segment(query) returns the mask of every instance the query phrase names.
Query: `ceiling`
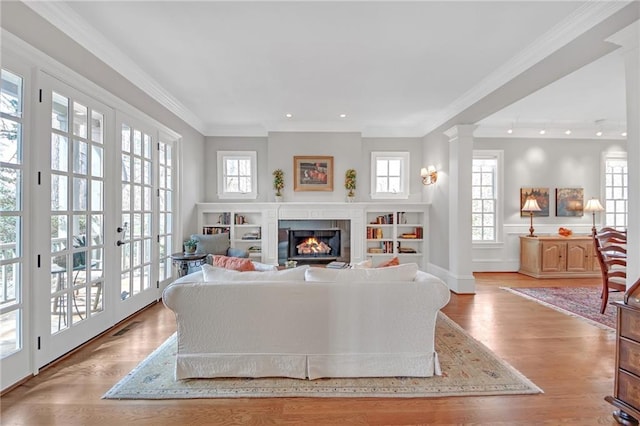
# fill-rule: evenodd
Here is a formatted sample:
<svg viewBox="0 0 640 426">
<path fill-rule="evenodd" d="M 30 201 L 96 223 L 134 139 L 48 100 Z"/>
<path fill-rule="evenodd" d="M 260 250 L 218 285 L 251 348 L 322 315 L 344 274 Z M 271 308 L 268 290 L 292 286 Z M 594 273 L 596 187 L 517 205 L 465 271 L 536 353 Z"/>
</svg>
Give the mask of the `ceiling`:
<svg viewBox="0 0 640 426">
<path fill-rule="evenodd" d="M 205 135 L 255 136 L 275 131 L 355 131 L 371 137 L 402 136 L 423 136 L 494 94 L 510 80 L 514 86 L 519 75 L 580 37 L 627 5 L 626 1 L 603 2 L 579 1 L 488 2 L 479 0 L 466 2 L 413 1 L 409 2 L 362 1 L 232 2 L 210 1 L 82 1 L 28 2 L 29 6 Z M 574 65 L 578 70 L 538 91 L 538 87 L 514 89 L 511 93 L 533 94 L 513 103 L 504 95 L 505 109 L 486 108 L 478 115 L 479 133 L 505 135 L 506 127 L 513 127 L 525 137 L 524 129 L 575 127 L 593 135 L 593 127 L 606 125 L 619 134 L 625 128 L 624 69 L 621 57 L 615 51 L 588 65 Z M 572 71 L 572 65 L 558 61 L 556 76 Z"/>
</svg>

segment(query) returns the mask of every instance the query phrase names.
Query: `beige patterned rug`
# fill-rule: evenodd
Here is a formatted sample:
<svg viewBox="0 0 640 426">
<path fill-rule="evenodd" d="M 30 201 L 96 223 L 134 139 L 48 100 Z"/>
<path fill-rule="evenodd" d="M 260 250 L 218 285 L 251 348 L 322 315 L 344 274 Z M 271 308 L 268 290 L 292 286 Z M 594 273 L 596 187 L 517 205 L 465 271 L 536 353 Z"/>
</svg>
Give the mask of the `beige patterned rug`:
<svg viewBox="0 0 640 426">
<path fill-rule="evenodd" d="M 231 378 L 174 380 L 174 359 L 176 351 L 176 337 L 172 336 L 102 397 L 108 399 L 153 399 L 287 397 L 429 397 L 522 394 L 537 394 L 543 391 L 507 363 L 496 356 L 484 345 L 473 338 L 444 314 L 439 313 L 436 329 L 436 348 L 440 361 L 443 375 L 426 378 L 400 377 L 380 378 L 351 378 L 306 380 L 283 378 L 261 378 L 257 379 Z"/>
</svg>

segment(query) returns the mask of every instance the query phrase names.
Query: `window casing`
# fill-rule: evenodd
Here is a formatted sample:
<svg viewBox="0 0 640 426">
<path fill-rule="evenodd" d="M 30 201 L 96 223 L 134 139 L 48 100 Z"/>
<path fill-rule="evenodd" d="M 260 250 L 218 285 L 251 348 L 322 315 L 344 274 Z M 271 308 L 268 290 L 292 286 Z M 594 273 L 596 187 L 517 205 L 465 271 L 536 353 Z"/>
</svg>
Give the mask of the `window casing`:
<svg viewBox="0 0 640 426">
<path fill-rule="evenodd" d="M 372 152 L 371 157 L 371 199 L 409 199 L 409 162 L 410 158 L 408 152 Z"/>
<path fill-rule="evenodd" d="M 622 156 L 613 156 L 605 158 L 605 168 L 604 172 L 605 182 L 605 194 L 604 198 L 605 218 L 605 226 L 623 229 L 627 229 L 628 205 L 628 170 L 626 157 Z"/>
<path fill-rule="evenodd" d="M 257 156 L 255 151 L 218 151 L 217 155 L 218 173 L 218 198 L 223 199 L 257 199 Z"/>
<path fill-rule="evenodd" d="M 500 193 L 500 179 L 502 163 L 502 152 L 479 151 L 475 151 L 472 165 L 472 242 L 498 242 L 500 237 L 501 220 Z"/>
</svg>

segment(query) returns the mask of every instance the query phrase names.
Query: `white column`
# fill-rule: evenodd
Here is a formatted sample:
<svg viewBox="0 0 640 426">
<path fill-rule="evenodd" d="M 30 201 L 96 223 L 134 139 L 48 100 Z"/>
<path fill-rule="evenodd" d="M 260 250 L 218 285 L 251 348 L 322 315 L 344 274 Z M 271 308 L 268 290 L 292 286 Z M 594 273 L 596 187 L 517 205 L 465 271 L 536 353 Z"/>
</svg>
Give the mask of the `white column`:
<svg viewBox="0 0 640 426">
<path fill-rule="evenodd" d="M 449 225 L 449 270 L 448 283 L 451 290 L 457 293 L 475 293 L 475 279 L 472 273 L 471 203 L 472 195 L 471 191 L 472 175 L 473 143 L 473 132 L 477 126 L 473 125 L 457 125 L 445 132 L 449 139 L 449 170 L 450 174 L 449 205 L 450 220 Z"/>
<path fill-rule="evenodd" d="M 626 88 L 627 132 L 628 195 L 628 239 L 627 248 L 628 252 L 627 283 L 628 287 L 640 277 L 640 41 L 640 21 L 637 21 L 606 40 L 622 46 L 620 51 L 624 58 L 625 62 Z"/>
</svg>

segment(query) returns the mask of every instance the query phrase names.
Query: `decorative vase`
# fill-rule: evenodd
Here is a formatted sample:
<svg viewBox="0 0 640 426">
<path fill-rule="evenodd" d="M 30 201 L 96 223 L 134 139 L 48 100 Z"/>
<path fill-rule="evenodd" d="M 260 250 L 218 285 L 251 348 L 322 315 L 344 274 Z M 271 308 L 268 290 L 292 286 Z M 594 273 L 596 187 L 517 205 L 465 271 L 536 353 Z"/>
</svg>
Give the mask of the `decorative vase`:
<svg viewBox="0 0 640 426">
<path fill-rule="evenodd" d="M 350 203 L 354 202 L 355 198 L 355 195 L 347 195 L 346 199 L 348 203 Z"/>
<path fill-rule="evenodd" d="M 279 203 L 283 201 L 283 196 L 281 195 L 276 195 L 275 198 L 275 202 L 278 202 Z"/>
<path fill-rule="evenodd" d="M 196 247 L 185 247 L 184 255 L 193 255 L 195 253 L 196 249 Z"/>
</svg>

